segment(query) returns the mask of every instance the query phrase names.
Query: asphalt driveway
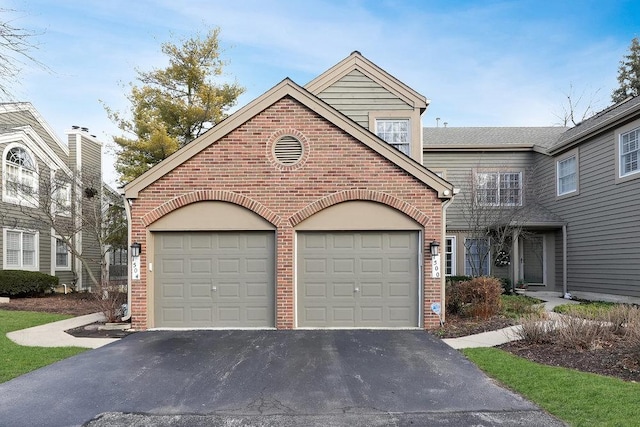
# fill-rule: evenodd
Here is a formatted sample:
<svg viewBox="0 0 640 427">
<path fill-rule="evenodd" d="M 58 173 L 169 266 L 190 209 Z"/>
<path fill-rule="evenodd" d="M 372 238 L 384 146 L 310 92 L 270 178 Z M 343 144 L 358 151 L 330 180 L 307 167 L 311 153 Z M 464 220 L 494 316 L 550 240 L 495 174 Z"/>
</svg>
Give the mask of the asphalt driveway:
<svg viewBox="0 0 640 427">
<path fill-rule="evenodd" d="M 10 426 L 62 426 L 87 424 L 91 426 L 142 425 L 259 425 L 263 426 L 330 425 L 368 426 L 399 425 L 485 426 L 498 425 L 554 426 L 562 424 L 519 396 L 496 385 L 458 352 L 423 331 L 165 331 L 136 333 L 120 341 L 49 366 L 0 385 L 0 424 Z"/>
</svg>

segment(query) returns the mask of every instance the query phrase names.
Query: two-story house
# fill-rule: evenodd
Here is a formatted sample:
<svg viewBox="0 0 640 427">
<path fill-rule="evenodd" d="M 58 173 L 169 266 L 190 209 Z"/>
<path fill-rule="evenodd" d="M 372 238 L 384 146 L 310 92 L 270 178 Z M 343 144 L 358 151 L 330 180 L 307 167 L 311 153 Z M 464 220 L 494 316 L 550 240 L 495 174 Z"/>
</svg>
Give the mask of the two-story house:
<svg viewBox="0 0 640 427">
<path fill-rule="evenodd" d="M 130 207 L 131 239 L 142 247 L 139 273 L 131 282 L 129 294 L 133 328 L 170 328 L 428 328 L 438 325 L 437 305 L 444 301 L 444 281 L 438 270 L 438 248 L 444 237 L 445 211 L 453 195 L 453 185 L 422 166 L 421 115 L 428 105 L 425 98 L 356 52 L 302 87 L 286 79 L 126 186 L 123 191 Z"/>
<path fill-rule="evenodd" d="M 36 271 L 58 276 L 61 283 L 81 290 L 90 288 L 89 270 L 100 279 L 100 260 L 102 251 L 97 233 L 101 232 L 101 218 L 103 198 L 103 188 L 101 163 L 102 143 L 94 136 L 89 134 L 88 129 L 75 126 L 67 132 L 67 142 L 61 141 L 44 119 L 30 103 L 0 103 L 0 152 L 2 156 L 2 192 L 0 202 L 0 226 L 2 230 L 0 268 Z M 70 252 L 68 241 L 88 262 L 84 267 L 79 259 Z M 122 203 L 114 198 L 115 203 Z"/>
<path fill-rule="evenodd" d="M 462 190 L 448 210 L 444 268 L 447 275 L 466 275 L 489 274 L 527 283 L 531 289 L 556 291 L 586 298 L 635 302 L 640 302 L 640 235 L 637 231 L 640 224 L 640 164 L 637 157 L 640 152 L 640 98 L 633 98 L 610 107 L 572 128 L 555 127 L 539 128 L 424 128 L 424 164 L 450 181 Z M 499 233 L 488 231 L 502 226 L 512 235 L 504 245 Z"/>
</svg>

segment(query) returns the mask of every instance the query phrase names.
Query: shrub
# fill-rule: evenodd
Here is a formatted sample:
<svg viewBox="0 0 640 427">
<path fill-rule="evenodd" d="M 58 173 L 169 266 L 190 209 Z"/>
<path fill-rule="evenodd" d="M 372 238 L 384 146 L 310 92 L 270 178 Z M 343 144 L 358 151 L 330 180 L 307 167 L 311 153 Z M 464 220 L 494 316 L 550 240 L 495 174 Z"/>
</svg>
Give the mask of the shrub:
<svg viewBox="0 0 640 427">
<path fill-rule="evenodd" d="M 477 277 L 470 280 L 462 281 L 452 281 L 448 283 L 446 294 L 446 306 L 449 313 L 473 317 L 487 318 L 499 313 L 501 306 L 501 301 L 500 296 L 502 292 L 502 288 L 499 280 L 491 277 Z"/>
<path fill-rule="evenodd" d="M 93 305 L 96 309 L 104 314 L 107 322 L 118 322 L 121 318 L 123 314 L 123 304 L 125 304 L 127 300 L 126 290 L 124 293 L 120 283 L 116 282 L 106 282 L 92 288 L 92 293 L 91 291 Z"/>
<path fill-rule="evenodd" d="M 447 276 L 446 279 L 447 284 L 454 284 L 459 282 L 468 281 L 472 279 L 472 277 L 470 276 L 458 275 L 460 276 Z"/>
<path fill-rule="evenodd" d="M 498 278 L 498 280 L 500 280 L 504 295 L 505 294 L 511 294 L 513 293 L 511 280 L 508 278 Z"/>
<path fill-rule="evenodd" d="M 557 337 L 559 343 L 566 347 L 576 349 L 592 349 L 604 340 L 610 329 L 607 324 L 599 320 L 593 320 L 576 317 L 571 314 L 566 316 L 562 316 L 558 322 Z"/>
<path fill-rule="evenodd" d="M 534 313 L 525 315 L 521 319 L 521 325 L 515 334 L 518 338 L 529 344 L 549 343 L 555 341 L 557 332 L 555 323 L 548 320 L 545 313 Z"/>
<path fill-rule="evenodd" d="M 18 270 L 0 270 L 0 295 L 5 296 L 26 296 L 38 294 L 57 286 L 59 282 L 58 277 L 49 275 L 44 273 Z"/>
</svg>

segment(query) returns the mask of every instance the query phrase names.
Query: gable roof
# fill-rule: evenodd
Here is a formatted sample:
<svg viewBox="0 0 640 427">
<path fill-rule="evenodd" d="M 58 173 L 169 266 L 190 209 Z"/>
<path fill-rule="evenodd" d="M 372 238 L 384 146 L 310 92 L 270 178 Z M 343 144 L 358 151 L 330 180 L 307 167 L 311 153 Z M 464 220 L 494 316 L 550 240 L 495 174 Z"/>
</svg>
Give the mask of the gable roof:
<svg viewBox="0 0 640 427">
<path fill-rule="evenodd" d="M 42 127 L 48 135 L 49 138 L 67 155 L 69 155 L 69 149 L 67 145 L 63 143 L 56 134 L 53 129 L 33 106 L 30 102 L 12 102 L 8 103 L 0 103 L 0 115 L 9 113 L 26 112 L 30 114 Z M 14 127 L 22 127 L 24 124 L 12 125 L 9 123 L 5 123 L 1 126 L 6 129 L 10 129 Z"/>
<path fill-rule="evenodd" d="M 421 113 L 425 111 L 429 103 L 426 98 L 366 58 L 359 51 L 354 51 L 347 57 L 305 85 L 304 88 L 315 95 L 317 95 L 343 77 L 353 71 L 357 70 L 384 87 L 413 108 L 419 108 Z"/>
<path fill-rule="evenodd" d="M 559 151 L 573 146 L 588 138 L 592 137 L 599 133 L 606 131 L 637 114 L 640 113 L 640 96 L 628 98 L 603 110 L 566 131 L 562 136 L 549 150 L 550 153 L 555 153 Z"/>
<path fill-rule="evenodd" d="M 547 148 L 553 145 L 568 128 L 557 127 L 455 127 L 423 128 L 423 151 L 458 150 L 529 150 L 538 148 Z"/>
<path fill-rule="evenodd" d="M 209 146 L 284 97 L 290 97 L 316 113 L 373 150 L 420 181 L 437 191 L 439 198 L 447 199 L 453 197 L 453 185 L 394 148 L 329 105 L 287 78 L 262 95 L 234 113 L 211 129 L 152 168 L 139 177 L 124 186 L 125 198 L 134 199 L 138 197 L 139 192 L 200 152 Z"/>
</svg>

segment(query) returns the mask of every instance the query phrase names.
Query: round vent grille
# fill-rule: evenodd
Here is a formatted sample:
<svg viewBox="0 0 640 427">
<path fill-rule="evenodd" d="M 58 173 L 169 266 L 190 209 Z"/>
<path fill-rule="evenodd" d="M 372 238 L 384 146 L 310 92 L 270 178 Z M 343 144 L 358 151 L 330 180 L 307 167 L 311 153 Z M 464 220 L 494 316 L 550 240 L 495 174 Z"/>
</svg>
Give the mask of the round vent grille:
<svg viewBox="0 0 640 427">
<path fill-rule="evenodd" d="M 303 147 L 301 142 L 293 136 L 283 136 L 274 144 L 274 155 L 278 162 L 285 165 L 292 165 L 298 162 L 302 158 L 303 152 Z"/>
</svg>

